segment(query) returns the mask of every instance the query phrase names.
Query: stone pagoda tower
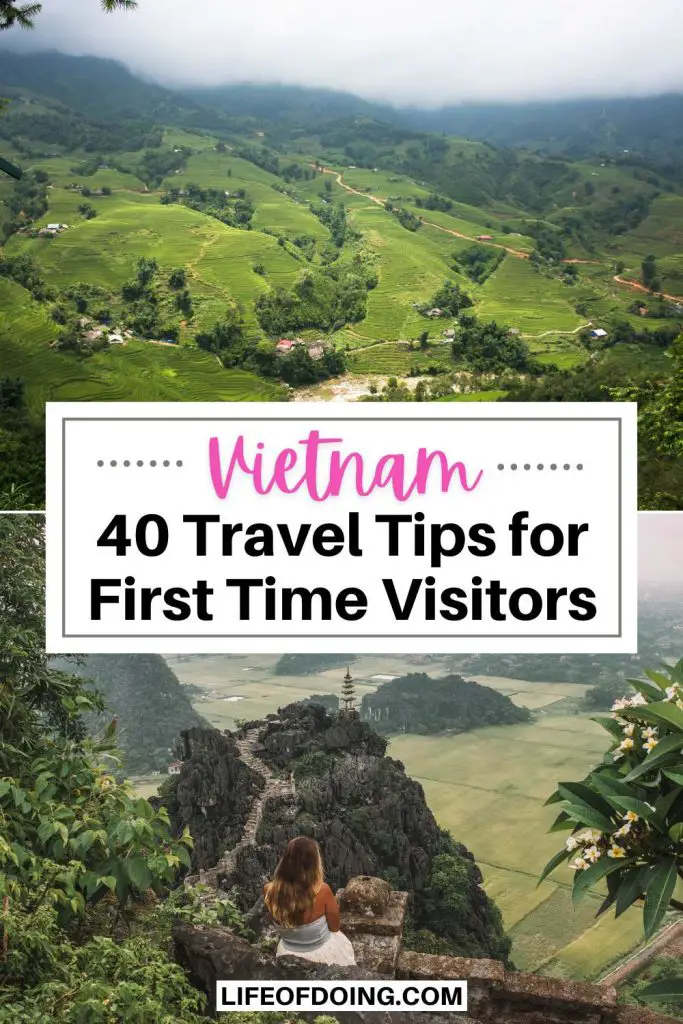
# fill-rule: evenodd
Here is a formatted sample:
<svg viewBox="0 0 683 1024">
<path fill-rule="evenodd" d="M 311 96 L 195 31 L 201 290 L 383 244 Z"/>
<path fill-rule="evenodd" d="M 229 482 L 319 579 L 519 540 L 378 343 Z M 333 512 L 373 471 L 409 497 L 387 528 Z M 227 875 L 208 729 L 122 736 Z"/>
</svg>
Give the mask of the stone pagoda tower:
<svg viewBox="0 0 683 1024">
<path fill-rule="evenodd" d="M 357 717 L 358 713 L 356 706 L 356 693 L 353 679 L 347 666 L 347 671 L 343 679 L 342 688 L 340 713 L 349 717 Z"/>
</svg>

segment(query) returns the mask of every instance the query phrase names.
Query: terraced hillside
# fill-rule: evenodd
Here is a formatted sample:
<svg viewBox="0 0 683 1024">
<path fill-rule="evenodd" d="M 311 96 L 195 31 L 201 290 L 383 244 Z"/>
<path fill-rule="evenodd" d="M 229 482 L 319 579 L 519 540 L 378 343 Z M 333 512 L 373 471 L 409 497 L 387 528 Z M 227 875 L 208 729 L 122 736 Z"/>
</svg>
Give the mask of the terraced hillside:
<svg viewBox="0 0 683 1024">
<path fill-rule="evenodd" d="M 0 181 L 0 278 L 4 299 L 0 323 L 0 362 L 4 372 L 22 380 L 29 413 L 38 418 L 46 399 L 259 399 L 372 397 L 398 377 L 391 398 L 493 400 L 529 378 L 554 380 L 558 371 L 610 372 L 613 365 L 637 366 L 647 379 L 667 376 L 668 347 L 683 323 L 683 184 L 614 160 L 573 163 L 527 153 L 498 151 L 481 143 L 420 134 L 361 118 L 296 128 L 207 111 L 212 130 L 129 120 L 123 112 L 99 123 L 85 99 L 78 110 L 21 88 L 15 61 L 8 110 L 0 125 L 1 152 L 25 167 L 25 184 Z M 473 361 L 459 343 L 473 324 L 493 324 L 497 347 L 509 350 L 501 361 Z M 124 336 L 122 344 L 97 343 L 89 350 L 68 334 L 82 313 L 83 330 L 95 327 L 101 310 L 104 329 Z M 274 350 L 281 336 L 323 343 L 324 361 L 296 360 Z M 449 280 L 468 300 L 433 317 L 425 316 Z M 154 288 L 135 280 L 153 262 Z M 607 332 L 604 343 L 588 336 L 597 328 Z M 69 225 L 46 236 L 48 224 Z M 178 122 L 189 115 L 179 104 Z M 174 118 L 166 96 L 165 116 Z"/>
</svg>

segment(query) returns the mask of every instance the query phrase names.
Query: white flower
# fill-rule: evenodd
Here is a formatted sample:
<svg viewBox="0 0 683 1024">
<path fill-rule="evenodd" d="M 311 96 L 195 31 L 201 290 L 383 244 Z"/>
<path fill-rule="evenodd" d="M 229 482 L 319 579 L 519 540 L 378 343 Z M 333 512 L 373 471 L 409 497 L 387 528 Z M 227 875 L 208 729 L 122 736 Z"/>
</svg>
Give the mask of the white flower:
<svg viewBox="0 0 683 1024">
<path fill-rule="evenodd" d="M 583 855 L 584 858 L 594 864 L 599 859 L 601 855 L 601 851 L 594 844 L 584 850 Z"/>
<path fill-rule="evenodd" d="M 634 746 L 634 740 L 630 737 L 626 737 L 620 744 L 618 749 L 624 751 L 631 750 Z"/>
<path fill-rule="evenodd" d="M 615 859 L 625 858 L 627 852 L 621 847 L 615 844 L 608 850 L 608 857 Z"/>
<path fill-rule="evenodd" d="M 655 738 L 649 738 L 643 745 L 643 749 L 647 751 L 648 753 L 652 751 L 659 741 Z"/>
<path fill-rule="evenodd" d="M 575 850 L 579 846 L 579 842 L 575 836 L 570 836 L 566 841 L 566 847 L 567 851 L 571 852 Z"/>
<path fill-rule="evenodd" d="M 623 729 L 624 734 L 628 737 L 632 737 L 634 733 L 635 729 L 635 723 L 627 723 Z"/>
<path fill-rule="evenodd" d="M 622 820 L 626 822 L 633 823 L 639 821 L 639 817 L 635 812 L 631 811 L 627 811 L 625 815 L 623 816 Z"/>
<path fill-rule="evenodd" d="M 647 703 L 646 697 L 641 693 L 636 693 L 631 699 L 631 707 L 641 706 Z"/>
<path fill-rule="evenodd" d="M 579 857 L 572 863 L 572 867 L 577 871 L 582 870 L 587 870 L 590 866 L 588 862 L 581 857 Z"/>
<path fill-rule="evenodd" d="M 675 699 L 678 695 L 678 689 L 676 685 L 674 685 L 666 688 L 666 696 L 667 700 L 671 701 Z"/>
<path fill-rule="evenodd" d="M 641 730 L 641 735 L 643 739 L 649 739 L 657 736 L 658 732 L 656 727 L 649 726 L 646 728 Z"/>
<path fill-rule="evenodd" d="M 624 837 L 628 835 L 631 830 L 631 822 L 629 821 L 620 827 L 614 834 L 614 838 Z"/>
<path fill-rule="evenodd" d="M 576 837 L 582 845 L 589 844 L 593 844 L 599 842 L 602 837 L 602 833 L 598 830 L 588 829 Z"/>
<path fill-rule="evenodd" d="M 616 711 L 623 709 L 630 706 L 629 702 L 627 698 L 618 698 L 613 704 L 611 710 Z"/>
<path fill-rule="evenodd" d="M 683 710 L 683 700 L 679 699 L 677 700 L 676 701 L 676 707 Z"/>
</svg>

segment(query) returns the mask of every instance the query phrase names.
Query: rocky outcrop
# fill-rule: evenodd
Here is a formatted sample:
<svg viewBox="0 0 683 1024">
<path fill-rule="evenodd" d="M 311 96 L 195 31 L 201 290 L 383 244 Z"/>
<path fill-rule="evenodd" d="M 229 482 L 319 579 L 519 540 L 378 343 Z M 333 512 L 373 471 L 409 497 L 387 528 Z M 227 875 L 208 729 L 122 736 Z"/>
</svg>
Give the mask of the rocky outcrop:
<svg viewBox="0 0 683 1024">
<path fill-rule="evenodd" d="M 252 800 L 240 839 L 236 844 L 225 851 L 212 868 L 200 872 L 199 881 L 217 888 L 229 889 L 237 882 L 240 875 L 240 863 L 249 859 L 242 856 L 243 851 L 254 846 L 267 801 L 272 800 L 286 802 L 294 800 L 294 784 L 291 775 L 277 776 L 266 763 L 256 756 L 256 749 L 260 746 L 259 735 L 259 727 L 247 731 L 234 743 L 240 757 L 251 773 L 258 778 L 261 788 L 260 792 Z M 258 876 L 260 879 L 264 872 L 259 871 Z"/>
<path fill-rule="evenodd" d="M 173 828 L 178 832 L 187 824 L 193 836 L 192 870 L 196 872 L 214 867 L 226 850 L 232 848 L 242 837 L 254 805 L 265 785 L 263 778 L 241 758 L 237 743 L 232 736 L 213 729 L 194 728 L 181 734 L 183 764 L 179 776 L 169 778 L 164 788 L 163 801 L 168 810 Z"/>
<path fill-rule="evenodd" d="M 282 709 L 278 718 L 267 723 L 261 735 L 263 748 L 262 757 L 274 764 L 285 765 L 303 754 L 318 751 L 337 752 L 351 749 L 356 753 L 364 753 L 380 757 L 386 752 L 386 742 L 367 725 L 357 718 L 330 716 L 323 705 L 296 703 Z"/>
<path fill-rule="evenodd" d="M 187 881 L 205 881 L 216 890 L 231 891 L 241 910 L 249 915 L 250 927 L 259 935 L 268 924 L 261 900 L 264 882 L 270 878 L 289 839 L 306 834 L 320 842 L 327 879 L 334 889 L 343 888 L 351 878 L 361 875 L 383 877 L 396 888 L 414 893 L 412 931 L 417 949 L 506 959 L 510 946 L 498 911 L 483 889 L 481 874 L 470 852 L 438 827 L 419 784 L 407 776 L 402 763 L 384 755 L 386 742 L 355 716 L 328 714 L 322 706 L 293 704 L 261 722 L 247 723 L 235 737 L 225 737 L 230 758 L 251 781 L 249 792 L 243 791 L 239 803 L 239 828 L 211 833 L 211 843 L 203 842 L 197 862 L 202 874 Z M 178 788 L 179 793 L 189 768 L 185 764 Z M 210 772 L 210 762 L 204 759 L 201 770 Z M 451 912 L 455 899 L 459 918 Z M 196 800 L 202 787 L 194 786 Z M 211 849 L 211 861 L 204 855 Z M 218 844 L 227 835 L 229 841 Z"/>
</svg>

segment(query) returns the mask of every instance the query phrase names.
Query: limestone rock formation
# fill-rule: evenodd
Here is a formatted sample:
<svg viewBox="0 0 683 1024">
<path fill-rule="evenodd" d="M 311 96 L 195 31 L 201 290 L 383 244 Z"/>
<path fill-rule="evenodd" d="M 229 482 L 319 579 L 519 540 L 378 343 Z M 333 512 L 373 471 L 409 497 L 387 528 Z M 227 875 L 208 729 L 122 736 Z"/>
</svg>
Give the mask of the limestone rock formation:
<svg viewBox="0 0 683 1024">
<path fill-rule="evenodd" d="M 288 840 L 303 834 L 315 838 L 321 846 L 327 879 L 334 889 L 343 888 L 354 876 L 373 876 L 413 895 L 409 933 L 413 947 L 431 952 L 507 959 L 510 943 L 504 932 L 500 913 L 484 891 L 481 874 L 470 852 L 439 828 L 427 804 L 422 787 L 406 774 L 402 763 L 384 755 L 386 742 L 355 716 L 329 715 L 322 706 L 293 704 L 262 722 L 246 723 L 236 737 L 198 732 L 188 735 L 192 756 L 186 761 L 177 786 L 177 799 L 171 810 L 175 827 L 188 823 L 199 840 L 195 861 L 202 880 L 222 891 L 237 890 L 235 897 L 257 935 L 268 926 L 261 899 L 263 884 L 272 874 Z M 202 810 L 196 804 L 214 795 L 213 772 L 218 771 L 222 782 L 216 804 Z"/>
<path fill-rule="evenodd" d="M 162 788 L 161 799 L 168 810 L 172 825 L 178 833 L 187 824 L 193 836 L 192 867 L 194 871 L 213 867 L 226 850 L 234 846 L 241 838 L 254 803 L 264 786 L 263 778 L 241 758 L 235 738 L 214 729 L 193 728 L 182 733 L 181 754 L 183 762 L 180 775 L 169 777 Z"/>
</svg>

